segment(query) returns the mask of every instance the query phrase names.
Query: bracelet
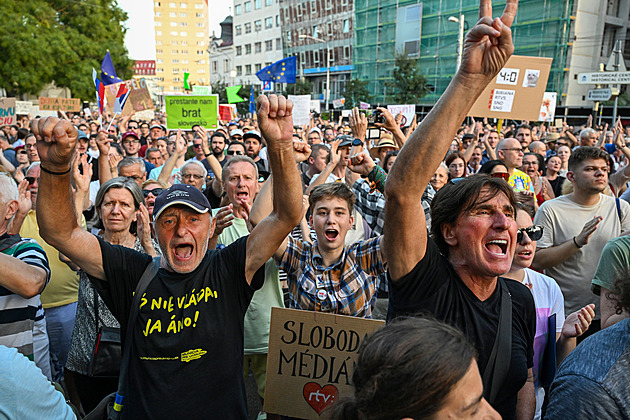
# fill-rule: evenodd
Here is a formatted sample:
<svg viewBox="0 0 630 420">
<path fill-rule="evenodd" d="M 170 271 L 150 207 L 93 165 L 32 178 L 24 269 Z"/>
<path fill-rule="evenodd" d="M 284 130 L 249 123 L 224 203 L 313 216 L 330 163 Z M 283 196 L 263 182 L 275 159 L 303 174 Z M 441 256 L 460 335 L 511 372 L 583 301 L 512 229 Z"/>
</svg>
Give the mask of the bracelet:
<svg viewBox="0 0 630 420">
<path fill-rule="evenodd" d="M 71 168 L 69 168 L 65 171 L 61 172 L 57 172 L 46 169 L 43 165 L 40 164 L 40 170 L 44 172 L 52 175 L 56 175 L 56 176 L 68 174 L 71 170 Z"/>
<path fill-rule="evenodd" d="M 209 157 L 212 153 L 208 153 L 203 155 L 205 155 L 205 157 Z"/>
<path fill-rule="evenodd" d="M 580 249 L 584 246 L 582 245 L 583 246 L 578 245 L 577 241 L 576 240 L 576 236 L 573 237 L 573 242 L 578 249 Z"/>
</svg>

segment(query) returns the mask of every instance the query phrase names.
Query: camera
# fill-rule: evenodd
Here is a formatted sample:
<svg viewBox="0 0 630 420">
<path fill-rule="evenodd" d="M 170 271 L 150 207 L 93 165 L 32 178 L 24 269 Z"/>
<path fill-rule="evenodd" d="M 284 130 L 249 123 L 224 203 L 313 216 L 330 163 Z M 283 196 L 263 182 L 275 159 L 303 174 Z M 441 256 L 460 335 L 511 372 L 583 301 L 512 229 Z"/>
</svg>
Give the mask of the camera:
<svg viewBox="0 0 630 420">
<path fill-rule="evenodd" d="M 381 111 L 377 109 L 372 112 L 372 113 L 367 115 L 368 125 L 369 126 L 373 126 L 377 123 L 381 124 L 385 123 L 385 118 Z"/>
</svg>

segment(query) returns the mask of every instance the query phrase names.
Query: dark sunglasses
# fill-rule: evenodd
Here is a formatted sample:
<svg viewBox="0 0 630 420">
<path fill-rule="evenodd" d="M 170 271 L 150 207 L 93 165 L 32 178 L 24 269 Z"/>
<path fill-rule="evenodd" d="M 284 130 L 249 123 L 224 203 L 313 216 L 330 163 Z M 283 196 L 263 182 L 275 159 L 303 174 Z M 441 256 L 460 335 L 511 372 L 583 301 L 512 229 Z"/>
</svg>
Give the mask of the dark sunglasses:
<svg viewBox="0 0 630 420">
<path fill-rule="evenodd" d="M 226 155 L 243 155 L 244 153 L 240 151 L 227 150 L 229 151 L 225 152 L 228 154 Z"/>
<path fill-rule="evenodd" d="M 145 198 L 149 196 L 149 194 L 153 194 L 154 197 L 156 197 L 165 189 L 161 188 L 154 188 L 156 189 L 149 190 L 143 189 L 142 191 L 143 195 Z"/>
<path fill-rule="evenodd" d="M 28 177 L 24 177 L 25 181 L 26 179 L 29 185 L 33 185 L 39 178 L 27 176 Z"/>
<path fill-rule="evenodd" d="M 202 144 L 193 144 L 193 146 L 191 147 L 196 148 L 201 148 L 202 146 Z"/>
<path fill-rule="evenodd" d="M 517 242 L 520 243 L 524 240 L 524 234 L 528 234 L 527 235 L 531 241 L 537 241 L 542 237 L 543 233 L 543 226 L 534 225 L 530 227 L 518 229 L 517 238 Z"/>
</svg>

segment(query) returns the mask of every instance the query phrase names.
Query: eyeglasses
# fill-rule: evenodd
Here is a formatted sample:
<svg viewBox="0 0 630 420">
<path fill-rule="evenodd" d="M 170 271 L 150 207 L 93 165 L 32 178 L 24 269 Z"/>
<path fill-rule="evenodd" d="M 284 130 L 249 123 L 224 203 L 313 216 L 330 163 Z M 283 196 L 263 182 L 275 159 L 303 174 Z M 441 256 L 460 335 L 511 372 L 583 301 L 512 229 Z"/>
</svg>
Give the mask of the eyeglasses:
<svg viewBox="0 0 630 420">
<path fill-rule="evenodd" d="M 140 140 L 136 139 L 132 140 L 125 140 L 121 143 L 126 144 L 136 143 L 136 144 L 140 142 Z"/>
<path fill-rule="evenodd" d="M 27 149 L 34 148 L 36 148 L 36 144 L 25 144 L 25 146 L 23 146 Z"/>
<path fill-rule="evenodd" d="M 518 153 L 523 153 L 523 149 L 521 148 L 505 148 L 501 150 L 506 151 L 516 151 Z"/>
<path fill-rule="evenodd" d="M 505 172 L 497 172 L 492 174 L 491 173 L 491 177 L 496 178 L 501 178 L 505 180 L 506 182 L 508 181 L 510 177 L 509 173 Z"/>
<path fill-rule="evenodd" d="M 542 237 L 543 233 L 543 226 L 534 225 L 530 227 L 518 229 L 517 238 L 517 242 L 520 243 L 524 240 L 524 234 L 528 234 L 527 235 L 531 241 L 537 241 Z"/>
<path fill-rule="evenodd" d="M 138 129 L 138 126 L 128 126 L 128 129 Z"/>
<path fill-rule="evenodd" d="M 165 189 L 161 188 L 155 188 L 151 190 L 143 189 L 142 191 L 143 195 L 145 198 L 149 196 L 149 194 L 151 194 L 155 197 L 156 197 Z"/>
<path fill-rule="evenodd" d="M 229 151 L 225 152 L 228 154 L 226 155 L 243 155 L 244 153 L 240 151 L 227 150 Z"/>
<path fill-rule="evenodd" d="M 523 162 L 523 165 L 538 165 L 538 161 L 532 161 L 530 162 Z"/>
<path fill-rule="evenodd" d="M 33 185 L 37 180 L 38 182 L 39 177 L 34 177 L 26 176 L 28 177 L 24 177 L 25 181 L 26 179 L 29 185 Z"/>
<path fill-rule="evenodd" d="M 243 137 L 239 135 L 237 136 L 232 136 L 232 139 L 237 140 L 242 140 Z"/>
<path fill-rule="evenodd" d="M 202 179 L 203 177 L 202 175 L 194 174 L 181 174 L 182 179 L 190 179 L 194 178 L 196 180 Z"/>
<path fill-rule="evenodd" d="M 144 179 L 143 178 L 143 177 L 135 175 L 130 175 L 132 176 L 125 176 L 125 178 L 129 179 L 133 179 L 135 181 Z"/>
<path fill-rule="evenodd" d="M 191 147 L 196 148 L 201 148 L 202 146 L 202 144 L 193 144 L 193 146 Z"/>
</svg>

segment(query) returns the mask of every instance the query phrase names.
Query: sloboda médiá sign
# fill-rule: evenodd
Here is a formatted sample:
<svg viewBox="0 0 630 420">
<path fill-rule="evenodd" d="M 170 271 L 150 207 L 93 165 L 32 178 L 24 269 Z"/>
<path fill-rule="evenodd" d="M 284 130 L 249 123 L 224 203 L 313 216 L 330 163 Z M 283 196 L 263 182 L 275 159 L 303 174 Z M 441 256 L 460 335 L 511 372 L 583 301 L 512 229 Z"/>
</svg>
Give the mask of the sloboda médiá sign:
<svg viewBox="0 0 630 420">
<path fill-rule="evenodd" d="M 197 125 L 202 126 L 207 129 L 216 129 L 218 126 L 219 102 L 218 95 L 207 95 L 203 96 L 187 95 L 164 96 L 167 119 L 167 129 L 178 129 L 191 130 L 193 126 Z"/>
<path fill-rule="evenodd" d="M 317 420 L 322 412 L 340 398 L 354 394 L 351 384 L 353 370 L 361 343 L 367 335 L 384 326 L 385 322 L 381 321 L 317 312 L 279 308 L 272 308 L 267 365 L 264 412 Z"/>
</svg>

